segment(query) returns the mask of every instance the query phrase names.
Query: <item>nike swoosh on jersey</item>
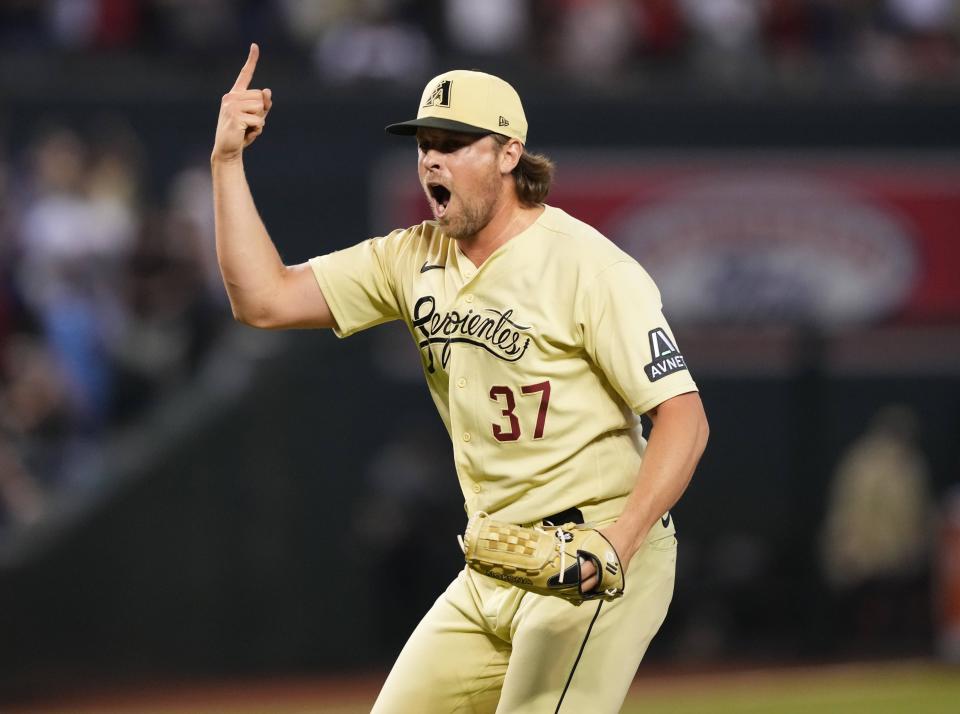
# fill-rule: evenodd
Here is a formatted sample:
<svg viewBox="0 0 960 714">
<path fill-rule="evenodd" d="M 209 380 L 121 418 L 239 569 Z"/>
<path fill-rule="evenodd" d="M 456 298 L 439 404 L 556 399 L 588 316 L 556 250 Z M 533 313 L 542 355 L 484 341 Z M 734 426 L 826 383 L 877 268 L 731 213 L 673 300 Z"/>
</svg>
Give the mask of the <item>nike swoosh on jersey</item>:
<svg viewBox="0 0 960 714">
<path fill-rule="evenodd" d="M 420 269 L 420 273 L 424 273 L 430 270 L 435 269 L 444 269 L 445 265 L 429 264 L 425 261 L 423 265 L 422 265 Z"/>
</svg>

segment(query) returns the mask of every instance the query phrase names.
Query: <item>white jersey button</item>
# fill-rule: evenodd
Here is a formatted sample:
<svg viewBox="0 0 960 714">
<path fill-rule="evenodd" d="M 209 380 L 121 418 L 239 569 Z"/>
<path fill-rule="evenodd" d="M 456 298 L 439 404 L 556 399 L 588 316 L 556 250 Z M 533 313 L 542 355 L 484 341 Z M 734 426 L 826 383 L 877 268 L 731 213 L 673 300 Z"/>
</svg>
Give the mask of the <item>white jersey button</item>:
<svg viewBox="0 0 960 714">
<path fill-rule="evenodd" d="M 467 381 L 466 379 L 462 377 L 458 379 L 456 385 L 460 388 L 462 388 L 466 386 Z"/>
<path fill-rule="evenodd" d="M 470 442 L 472 438 L 471 434 L 468 432 L 464 432 L 462 436 L 463 441 L 466 442 Z"/>
<path fill-rule="evenodd" d="M 469 294 L 465 296 L 465 301 L 468 303 L 473 303 L 474 301 L 474 296 L 471 294 Z"/>
<path fill-rule="evenodd" d="M 480 493 L 482 489 L 481 485 L 477 483 L 475 483 L 472 488 L 473 492 L 476 493 Z"/>
</svg>

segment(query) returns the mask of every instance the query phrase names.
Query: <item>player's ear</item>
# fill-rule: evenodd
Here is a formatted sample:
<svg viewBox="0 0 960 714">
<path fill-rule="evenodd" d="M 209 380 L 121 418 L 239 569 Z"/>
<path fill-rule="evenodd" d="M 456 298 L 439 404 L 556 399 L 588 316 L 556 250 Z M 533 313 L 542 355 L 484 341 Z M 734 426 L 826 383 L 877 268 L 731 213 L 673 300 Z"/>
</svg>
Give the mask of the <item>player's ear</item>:
<svg viewBox="0 0 960 714">
<path fill-rule="evenodd" d="M 515 138 L 511 138 L 504 144 L 500 148 L 500 170 L 502 174 L 510 174 L 519 162 L 523 152 L 523 144 Z"/>
</svg>

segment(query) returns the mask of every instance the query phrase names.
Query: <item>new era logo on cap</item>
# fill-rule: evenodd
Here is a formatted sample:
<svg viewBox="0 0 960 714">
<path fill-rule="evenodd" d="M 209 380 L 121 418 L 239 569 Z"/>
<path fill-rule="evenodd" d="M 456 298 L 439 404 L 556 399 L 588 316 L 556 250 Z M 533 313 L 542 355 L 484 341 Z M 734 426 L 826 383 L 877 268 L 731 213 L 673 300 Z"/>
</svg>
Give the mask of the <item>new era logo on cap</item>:
<svg viewBox="0 0 960 714">
<path fill-rule="evenodd" d="M 509 122 L 506 118 L 501 115 L 499 118 L 498 124 L 500 127 L 504 127 L 509 126 Z"/>
</svg>

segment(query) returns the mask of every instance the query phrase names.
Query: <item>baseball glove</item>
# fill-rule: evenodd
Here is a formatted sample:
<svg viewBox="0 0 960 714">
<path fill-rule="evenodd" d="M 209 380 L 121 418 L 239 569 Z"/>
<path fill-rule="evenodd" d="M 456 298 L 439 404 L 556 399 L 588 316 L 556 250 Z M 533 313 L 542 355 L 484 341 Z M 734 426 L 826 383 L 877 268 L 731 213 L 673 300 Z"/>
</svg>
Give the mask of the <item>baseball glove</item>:
<svg viewBox="0 0 960 714">
<path fill-rule="evenodd" d="M 587 600 L 602 598 L 608 602 L 623 595 L 625 584 L 622 565 L 614 548 L 606 538 L 595 529 L 570 523 L 555 527 L 547 526 L 524 527 L 491 519 L 485 512 L 477 512 L 470 519 L 463 537 L 458 537 L 467 564 L 476 571 L 538 594 L 561 597 L 578 606 Z M 599 575 L 599 584 L 588 593 L 581 589 L 581 563 L 587 560 L 593 561 Z"/>
</svg>

